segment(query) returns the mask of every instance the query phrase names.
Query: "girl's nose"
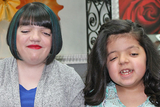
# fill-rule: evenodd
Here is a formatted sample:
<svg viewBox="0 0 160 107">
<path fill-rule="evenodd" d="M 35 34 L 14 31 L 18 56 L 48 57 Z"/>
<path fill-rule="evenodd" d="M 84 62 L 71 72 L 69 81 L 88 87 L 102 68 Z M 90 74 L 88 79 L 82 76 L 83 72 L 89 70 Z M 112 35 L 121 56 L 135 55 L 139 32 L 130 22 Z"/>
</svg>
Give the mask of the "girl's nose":
<svg viewBox="0 0 160 107">
<path fill-rule="evenodd" d="M 128 56 L 123 54 L 124 55 L 120 55 L 119 58 L 119 64 L 121 65 L 125 64 L 129 62 Z"/>
</svg>

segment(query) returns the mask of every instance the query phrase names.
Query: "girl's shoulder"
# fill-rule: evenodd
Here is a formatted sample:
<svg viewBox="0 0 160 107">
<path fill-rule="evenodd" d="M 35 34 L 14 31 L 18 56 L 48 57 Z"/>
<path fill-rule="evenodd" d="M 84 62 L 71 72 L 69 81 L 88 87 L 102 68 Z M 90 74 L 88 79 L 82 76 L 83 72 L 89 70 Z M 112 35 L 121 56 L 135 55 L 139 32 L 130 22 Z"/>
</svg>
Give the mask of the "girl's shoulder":
<svg viewBox="0 0 160 107">
<path fill-rule="evenodd" d="M 107 98 L 111 97 L 111 94 L 113 98 L 114 96 L 115 97 L 117 93 L 117 92 L 115 84 L 112 82 L 111 82 L 107 84 L 106 89 L 106 98 Z"/>
<path fill-rule="evenodd" d="M 105 98 L 102 103 L 98 106 L 96 107 L 126 107 L 120 100 L 118 96 L 115 84 L 113 82 L 109 82 L 111 83 L 107 84 L 106 89 L 106 94 Z M 149 101 L 149 97 L 143 104 L 138 106 L 139 107 L 156 107 Z"/>
<path fill-rule="evenodd" d="M 117 99 L 117 95 L 116 91 L 117 93 L 115 85 L 113 82 L 111 82 L 107 84 L 106 89 L 106 93 L 105 98 L 101 104 L 96 106 L 92 106 L 92 107 L 121 107 L 123 106 L 119 105 L 119 103 Z M 91 106 L 87 106 L 87 107 L 91 107 Z"/>
<path fill-rule="evenodd" d="M 119 99 L 117 93 L 115 84 L 113 82 L 109 82 L 111 83 L 108 83 L 106 87 L 106 91 L 105 98 L 101 104 L 95 107 L 124 107 L 119 104 Z"/>
<path fill-rule="evenodd" d="M 118 96 L 115 84 L 113 82 L 109 82 L 111 83 L 108 83 L 106 87 L 106 91 L 105 98 L 101 104 L 96 106 L 86 106 L 89 107 L 126 107 L 120 100 Z M 149 97 L 142 105 L 138 106 L 139 107 L 156 107 L 149 101 Z"/>
</svg>

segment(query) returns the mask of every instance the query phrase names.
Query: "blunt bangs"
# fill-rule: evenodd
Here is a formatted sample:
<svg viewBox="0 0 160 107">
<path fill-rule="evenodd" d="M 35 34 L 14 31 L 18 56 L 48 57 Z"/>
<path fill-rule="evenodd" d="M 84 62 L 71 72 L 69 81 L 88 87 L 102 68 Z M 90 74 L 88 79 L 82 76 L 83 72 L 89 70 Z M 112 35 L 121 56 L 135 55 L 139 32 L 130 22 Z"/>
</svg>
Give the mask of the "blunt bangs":
<svg viewBox="0 0 160 107">
<path fill-rule="evenodd" d="M 42 26 L 47 28 L 52 29 L 52 25 L 50 17 L 47 11 L 45 11 L 42 7 L 35 5 L 31 5 L 30 8 L 28 8 L 22 13 L 21 18 L 19 22 L 19 25 L 31 25 Z"/>
</svg>

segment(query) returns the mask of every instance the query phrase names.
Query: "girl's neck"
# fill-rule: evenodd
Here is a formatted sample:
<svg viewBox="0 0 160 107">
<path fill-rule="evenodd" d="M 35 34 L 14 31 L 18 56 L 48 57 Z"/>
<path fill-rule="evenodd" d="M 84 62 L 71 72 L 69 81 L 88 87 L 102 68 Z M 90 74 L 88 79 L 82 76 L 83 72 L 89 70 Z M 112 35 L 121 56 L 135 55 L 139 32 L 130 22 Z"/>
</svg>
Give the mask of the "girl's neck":
<svg viewBox="0 0 160 107">
<path fill-rule="evenodd" d="M 118 96 L 121 102 L 127 107 L 136 107 L 144 103 L 147 99 L 147 97 L 145 93 L 144 92 L 144 87 L 143 83 L 141 83 L 134 87 L 125 87 L 117 85 L 116 86 Z"/>
<path fill-rule="evenodd" d="M 131 92 L 129 91 L 134 92 L 144 91 L 144 87 L 145 89 L 143 82 L 143 80 L 140 80 L 142 81 L 138 81 L 140 82 L 131 86 L 124 86 L 118 85 L 116 84 L 117 91 L 128 92 L 126 91 Z"/>
</svg>

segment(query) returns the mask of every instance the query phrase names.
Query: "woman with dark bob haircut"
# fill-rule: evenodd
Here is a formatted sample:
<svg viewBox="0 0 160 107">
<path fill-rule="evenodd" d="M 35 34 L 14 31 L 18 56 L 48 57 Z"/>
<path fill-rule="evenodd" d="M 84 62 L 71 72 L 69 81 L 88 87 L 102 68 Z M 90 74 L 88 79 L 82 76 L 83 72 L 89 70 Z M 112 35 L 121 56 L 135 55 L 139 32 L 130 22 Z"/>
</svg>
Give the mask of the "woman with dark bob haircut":
<svg viewBox="0 0 160 107">
<path fill-rule="evenodd" d="M 12 55 L 17 59 L 21 59 L 18 52 L 17 53 L 16 40 L 17 30 L 20 25 L 33 25 L 42 26 L 47 28 L 51 30 L 52 36 L 52 44 L 50 54 L 47 58 L 46 60 L 46 64 L 50 64 L 54 59 L 56 55 L 60 52 L 62 45 L 62 41 L 61 32 L 59 24 L 59 22 L 56 16 L 53 12 L 49 7 L 44 5 L 45 4 L 38 3 L 33 3 L 29 4 L 26 4 L 26 6 L 22 7 L 14 16 L 10 24 L 7 35 L 7 44 L 9 45 Z M 36 4 L 37 4 L 39 5 L 37 6 Z"/>
<path fill-rule="evenodd" d="M 146 34 L 143 28 L 138 24 L 129 20 L 114 19 L 116 20 L 111 20 L 102 25 L 99 31 L 99 33 L 95 43 L 89 56 L 88 63 L 88 72 L 86 78 L 84 91 L 85 99 L 85 103 L 87 107 L 91 106 L 98 107 L 160 107 L 160 56 L 157 50 L 152 42 Z"/>
<path fill-rule="evenodd" d="M 84 107 L 83 89 L 84 87 L 83 81 L 73 68 L 61 63 L 54 58 L 60 51 L 62 47 L 62 40 L 60 27 L 58 18 L 55 14 L 49 7 L 42 3 L 37 2 L 33 2 L 27 4 L 17 11 L 9 25 L 7 36 L 7 43 L 10 48 L 11 53 L 15 57 L 6 58 L 0 61 L 0 106 L 3 107 L 64 107 Z"/>
</svg>

